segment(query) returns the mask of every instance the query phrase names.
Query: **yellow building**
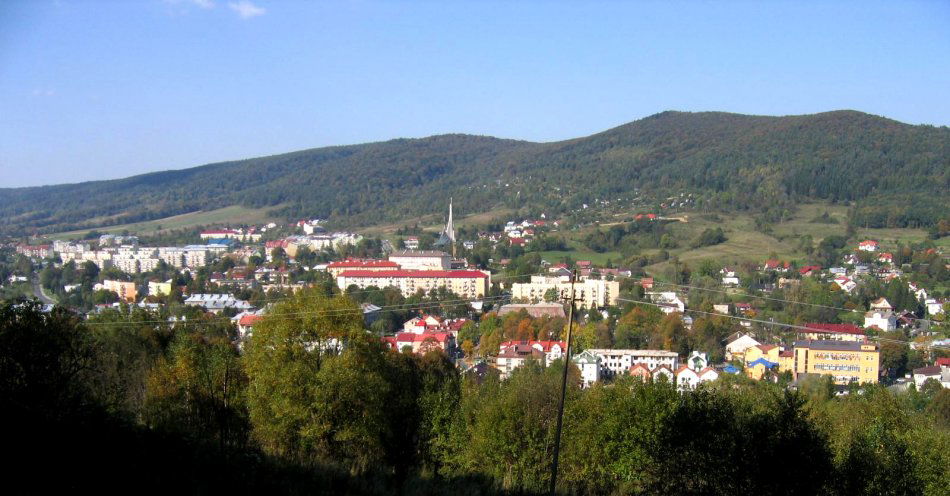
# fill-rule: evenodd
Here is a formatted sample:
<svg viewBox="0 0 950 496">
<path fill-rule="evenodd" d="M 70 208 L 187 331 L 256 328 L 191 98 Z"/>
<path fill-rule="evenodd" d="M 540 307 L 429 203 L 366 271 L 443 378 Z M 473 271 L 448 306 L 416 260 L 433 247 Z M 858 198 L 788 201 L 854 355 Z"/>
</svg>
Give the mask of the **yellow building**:
<svg viewBox="0 0 950 496">
<path fill-rule="evenodd" d="M 137 291 L 135 283 L 115 280 L 104 280 L 102 284 L 103 289 L 114 292 L 118 295 L 119 299 L 128 302 L 135 302 L 137 298 Z"/>
<path fill-rule="evenodd" d="M 618 281 L 609 281 L 601 279 L 585 279 L 574 284 L 574 292 L 579 308 L 601 308 L 611 305 L 616 305 L 620 290 L 620 285 Z M 544 296 L 552 289 L 556 290 L 561 300 L 570 298 L 571 286 L 568 277 L 532 276 L 529 283 L 512 283 L 512 295 L 514 300 L 536 303 L 544 300 Z"/>
<path fill-rule="evenodd" d="M 171 280 L 163 282 L 151 281 L 148 282 L 148 294 L 151 296 L 156 296 L 167 295 L 171 294 Z"/>
<path fill-rule="evenodd" d="M 768 370 L 777 371 L 780 360 L 781 349 L 778 345 L 759 344 L 761 345 L 752 346 L 747 349 L 744 356 L 745 370 L 746 375 L 751 378 L 760 381 Z"/>
<path fill-rule="evenodd" d="M 845 385 L 852 383 L 877 383 L 879 378 L 880 350 L 876 344 L 868 342 L 822 341 L 812 341 L 796 341 L 794 349 L 794 375 L 796 380 L 800 374 L 816 374 L 832 376 L 836 384 Z"/>
</svg>

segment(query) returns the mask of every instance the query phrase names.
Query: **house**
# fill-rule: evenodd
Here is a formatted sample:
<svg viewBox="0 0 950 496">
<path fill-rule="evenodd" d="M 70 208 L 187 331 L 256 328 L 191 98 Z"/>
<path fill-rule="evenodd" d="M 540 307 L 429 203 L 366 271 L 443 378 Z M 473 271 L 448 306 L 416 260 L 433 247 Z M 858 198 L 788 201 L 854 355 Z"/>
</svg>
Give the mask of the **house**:
<svg viewBox="0 0 950 496">
<path fill-rule="evenodd" d="M 104 280 L 101 285 L 101 289 L 114 292 L 118 295 L 119 299 L 126 302 L 134 302 L 137 298 L 137 290 L 134 282 L 129 282 L 114 280 Z M 99 284 L 93 289 L 98 289 Z"/>
<path fill-rule="evenodd" d="M 768 372 L 775 371 L 778 369 L 778 363 L 770 361 L 761 357 L 751 362 L 746 364 L 746 376 L 755 380 L 762 380 Z"/>
<path fill-rule="evenodd" d="M 751 335 L 738 333 L 727 341 L 725 356 L 727 360 L 732 360 L 742 358 L 744 357 L 747 350 L 751 347 L 761 345 Z"/>
<path fill-rule="evenodd" d="M 529 360 L 533 360 L 544 365 L 545 354 L 539 350 L 529 345 L 523 345 L 519 344 L 507 348 L 496 357 L 496 365 L 503 378 L 509 377 L 514 370 L 523 365 Z"/>
<path fill-rule="evenodd" d="M 681 390 L 692 390 L 698 385 L 700 381 L 698 372 L 686 365 L 683 365 L 676 370 L 674 374 L 677 389 Z"/>
<path fill-rule="evenodd" d="M 858 246 L 858 250 L 868 252 L 874 252 L 878 250 L 879 245 L 877 241 L 869 240 L 861 241 Z"/>
<path fill-rule="evenodd" d="M 714 304 L 713 307 L 713 312 L 725 315 L 729 315 L 730 313 L 730 305 L 728 304 Z"/>
<path fill-rule="evenodd" d="M 674 352 L 661 350 L 619 349 L 591 349 L 590 351 L 599 357 L 605 376 L 612 377 L 627 373 L 634 364 L 645 364 L 651 371 L 660 366 L 666 366 L 671 371 L 678 366 L 678 354 Z"/>
<path fill-rule="evenodd" d="M 865 313 L 864 327 L 867 328 L 875 327 L 881 331 L 890 331 L 897 328 L 897 318 L 890 310 L 873 310 Z"/>
<path fill-rule="evenodd" d="M 850 294 L 858 285 L 850 278 L 845 276 L 839 276 L 834 279 L 834 281 L 840 289 Z"/>
<path fill-rule="evenodd" d="M 263 319 L 261 315 L 250 313 L 244 313 L 237 317 L 237 325 L 239 340 L 243 342 L 246 338 L 250 336 L 253 331 L 253 327 Z"/>
<path fill-rule="evenodd" d="M 870 303 L 869 310 L 876 310 L 893 311 L 894 309 L 892 305 L 883 297 L 882 297 Z"/>
<path fill-rule="evenodd" d="M 888 252 L 884 252 L 880 254 L 879 253 L 878 259 L 877 257 L 878 262 L 882 263 L 891 264 L 893 263 L 893 254 L 892 254 Z"/>
<path fill-rule="evenodd" d="M 938 300 L 934 298 L 929 298 L 925 300 L 925 305 L 927 309 L 927 314 L 933 316 L 939 314 L 944 313 L 944 306 L 947 301 L 945 300 Z"/>
<path fill-rule="evenodd" d="M 410 236 L 405 239 L 403 243 L 405 248 L 409 250 L 417 250 L 419 247 L 419 238 L 415 236 Z"/>
<path fill-rule="evenodd" d="M 449 332 L 429 332 L 418 334 L 410 332 L 402 332 L 395 335 L 395 340 L 396 350 L 401 351 L 409 346 L 414 354 L 424 354 L 436 350 L 444 352 L 452 351 L 455 347 L 455 340 L 453 334 Z"/>
<path fill-rule="evenodd" d="M 170 279 L 164 282 L 150 281 L 148 283 L 148 294 L 151 296 L 156 296 L 167 295 L 171 294 L 171 284 L 172 280 Z"/>
<path fill-rule="evenodd" d="M 737 311 L 743 315 L 750 316 L 754 314 L 754 310 L 751 303 L 740 302 L 734 305 Z"/>
<path fill-rule="evenodd" d="M 532 348 L 542 353 L 543 359 L 541 363 L 544 366 L 550 365 L 554 361 L 560 359 L 566 352 L 566 343 L 563 341 L 539 340 L 528 340 L 524 341 L 506 341 L 501 343 L 499 347 L 500 354 L 504 353 L 510 349 L 527 346 Z"/>
<path fill-rule="evenodd" d="M 600 380 L 600 359 L 594 354 L 586 350 L 571 358 L 572 362 L 577 366 L 581 373 L 582 387 L 587 388 Z"/>
<path fill-rule="evenodd" d="M 649 367 L 646 364 L 640 363 L 635 364 L 629 369 L 628 374 L 631 376 L 639 379 L 643 382 L 648 382 L 652 380 L 652 373 Z"/>
<path fill-rule="evenodd" d="M 666 291 L 664 292 L 648 292 L 644 295 L 650 298 L 652 302 L 657 303 L 662 311 L 668 314 L 678 312 L 683 313 L 685 310 L 685 302 L 674 291 Z"/>
<path fill-rule="evenodd" d="M 654 278 L 652 277 L 643 277 L 645 278 L 641 278 L 640 283 L 641 287 L 645 290 L 652 290 L 654 287 Z"/>
<path fill-rule="evenodd" d="M 707 354 L 697 351 L 692 351 L 686 360 L 685 364 L 695 371 L 699 371 L 705 369 L 708 365 L 708 361 Z"/>
<path fill-rule="evenodd" d="M 811 276 L 816 275 L 821 271 L 821 267 L 817 265 L 807 265 L 799 268 L 799 274 L 803 277 L 807 277 Z"/>
<path fill-rule="evenodd" d="M 828 269 L 828 272 L 833 275 L 838 276 L 842 276 L 847 275 L 848 270 L 844 267 L 833 267 Z"/>
<path fill-rule="evenodd" d="M 665 381 L 669 383 L 674 383 L 675 379 L 675 375 L 672 369 L 665 365 L 662 365 L 653 370 L 652 375 L 653 381 L 656 382 Z"/>
<path fill-rule="evenodd" d="M 816 340 L 863 341 L 867 338 L 865 332 L 862 328 L 852 324 L 809 323 L 803 325 L 804 329 L 799 329 L 797 333 L 800 340 Z"/>
<path fill-rule="evenodd" d="M 791 264 L 788 262 L 783 262 L 776 259 L 768 259 L 765 263 L 762 269 L 767 271 L 780 272 L 785 273 L 791 268 Z"/>
<path fill-rule="evenodd" d="M 722 277 L 722 284 L 728 286 L 738 286 L 740 282 L 738 277 L 736 276 L 736 272 L 732 269 L 727 267 L 720 270 L 720 273 Z"/>
<path fill-rule="evenodd" d="M 880 351 L 878 345 L 870 342 L 818 341 L 805 340 L 794 342 L 794 369 L 793 374 L 796 381 L 801 374 L 818 374 L 831 376 L 837 385 L 846 385 L 852 383 L 877 383 L 880 373 Z"/>
<path fill-rule="evenodd" d="M 720 374 L 712 367 L 707 367 L 698 372 L 698 374 L 700 383 L 711 382 L 717 380 Z"/>
</svg>

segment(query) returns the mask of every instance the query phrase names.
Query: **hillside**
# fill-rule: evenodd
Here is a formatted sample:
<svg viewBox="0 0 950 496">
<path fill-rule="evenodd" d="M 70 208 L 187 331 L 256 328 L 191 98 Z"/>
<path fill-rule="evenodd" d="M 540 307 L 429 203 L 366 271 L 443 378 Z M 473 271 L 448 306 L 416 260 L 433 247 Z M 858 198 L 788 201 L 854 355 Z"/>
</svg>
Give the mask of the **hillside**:
<svg viewBox="0 0 950 496">
<path fill-rule="evenodd" d="M 645 193 L 656 195 L 686 190 L 698 194 L 704 207 L 778 214 L 804 198 L 857 203 L 866 223 L 921 226 L 947 213 L 950 187 L 950 128 L 911 125 L 854 111 L 839 111 L 803 116 L 770 117 L 711 112 L 696 113 L 664 112 L 584 138 L 552 143 L 536 143 L 466 135 L 446 135 L 349 146 L 329 147 L 106 181 L 0 190 L 0 231 L 8 234 L 82 229 L 135 222 L 236 205 L 249 208 L 272 208 L 271 215 L 290 219 L 304 216 L 329 218 L 339 226 L 398 221 L 441 211 L 450 195 L 461 212 L 478 212 L 501 206 L 525 212 L 561 213 L 602 198 L 629 200 Z"/>
</svg>

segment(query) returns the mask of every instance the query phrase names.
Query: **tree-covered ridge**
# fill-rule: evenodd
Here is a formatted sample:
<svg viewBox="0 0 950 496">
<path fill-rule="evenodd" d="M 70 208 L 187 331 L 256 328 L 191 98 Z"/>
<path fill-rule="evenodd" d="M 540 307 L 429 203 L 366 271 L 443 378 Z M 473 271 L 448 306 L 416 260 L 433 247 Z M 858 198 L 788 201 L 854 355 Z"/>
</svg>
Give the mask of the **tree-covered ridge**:
<svg viewBox="0 0 950 496">
<path fill-rule="evenodd" d="M 0 229 L 11 232 L 35 228 L 43 232 L 124 223 L 238 204 L 251 207 L 274 207 L 277 215 L 289 218 L 315 216 L 330 218 L 340 225 L 360 225 L 399 220 L 440 212 L 449 197 L 454 197 L 459 210 L 478 213 L 499 205 L 561 213 L 601 199 L 630 198 L 645 193 L 659 195 L 687 190 L 699 194 L 703 207 L 778 212 L 805 198 L 858 203 L 858 211 L 868 223 L 933 224 L 935 215 L 945 214 L 950 180 L 950 128 L 912 125 L 853 111 L 837 111 L 811 115 L 774 117 L 708 112 L 664 112 L 588 137 L 543 144 L 466 135 L 446 135 L 349 146 L 331 147 L 144 175 L 118 180 L 32 188 L 0 189 Z M 900 213 L 895 215 L 875 207 L 882 202 Z"/>
</svg>

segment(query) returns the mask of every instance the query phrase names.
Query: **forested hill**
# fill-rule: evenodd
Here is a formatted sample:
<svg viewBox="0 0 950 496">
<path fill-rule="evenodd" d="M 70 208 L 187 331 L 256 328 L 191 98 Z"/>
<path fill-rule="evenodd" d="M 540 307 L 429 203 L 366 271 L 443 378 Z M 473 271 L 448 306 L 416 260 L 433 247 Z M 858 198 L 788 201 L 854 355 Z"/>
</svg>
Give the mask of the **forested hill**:
<svg viewBox="0 0 950 496">
<path fill-rule="evenodd" d="M 612 200 L 687 191 L 697 194 L 705 206 L 721 209 L 750 209 L 767 213 L 785 209 L 806 198 L 858 203 L 857 211 L 873 224 L 926 225 L 950 209 L 950 131 L 947 127 L 915 126 L 854 111 L 838 111 L 802 116 L 770 117 L 711 112 L 663 112 L 592 136 L 554 143 L 535 143 L 466 135 L 448 135 L 317 149 L 112 180 L 65 185 L 0 190 L 0 231 L 5 233 L 42 232 L 99 227 L 233 205 L 273 208 L 275 214 L 286 218 L 313 217 L 330 218 L 336 225 L 365 225 L 378 222 L 404 220 L 444 210 L 447 199 L 454 196 L 458 211 L 472 213 L 501 205 L 525 210 L 525 214 L 543 211 L 557 214 L 606 197 Z"/>
</svg>

